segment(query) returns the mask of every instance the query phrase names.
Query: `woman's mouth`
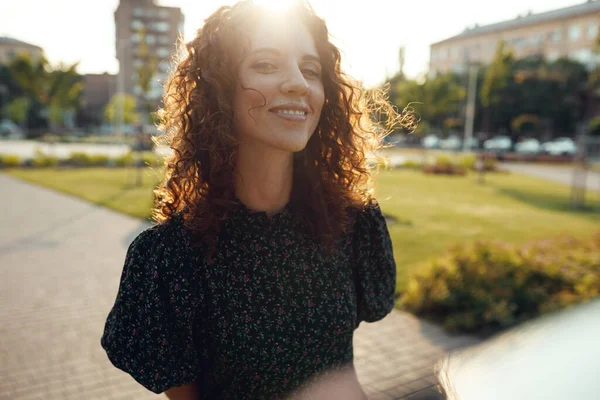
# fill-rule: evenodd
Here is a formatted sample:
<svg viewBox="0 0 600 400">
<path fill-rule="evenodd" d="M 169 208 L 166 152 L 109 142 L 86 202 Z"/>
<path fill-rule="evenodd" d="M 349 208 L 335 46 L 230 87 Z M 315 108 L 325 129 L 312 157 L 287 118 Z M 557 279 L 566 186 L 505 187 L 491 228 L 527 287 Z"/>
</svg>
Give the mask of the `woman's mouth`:
<svg viewBox="0 0 600 400">
<path fill-rule="evenodd" d="M 278 109 L 269 111 L 284 119 L 291 121 L 305 121 L 307 117 L 307 113 L 306 111 L 286 109 Z"/>
</svg>

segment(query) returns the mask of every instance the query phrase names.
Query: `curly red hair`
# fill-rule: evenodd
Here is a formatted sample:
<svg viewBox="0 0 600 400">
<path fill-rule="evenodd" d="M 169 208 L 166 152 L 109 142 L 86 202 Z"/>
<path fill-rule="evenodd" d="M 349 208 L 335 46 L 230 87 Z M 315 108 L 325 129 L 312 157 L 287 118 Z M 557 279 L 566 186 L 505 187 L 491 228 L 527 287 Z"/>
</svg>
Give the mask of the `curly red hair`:
<svg viewBox="0 0 600 400">
<path fill-rule="evenodd" d="M 194 242 L 207 244 L 210 255 L 215 251 L 217 234 L 223 222 L 239 207 L 234 194 L 234 179 L 237 143 L 232 127 L 233 119 L 232 103 L 236 80 L 236 69 L 247 48 L 248 31 L 266 15 L 264 9 L 250 0 L 244 0 L 231 7 L 221 7 L 208 18 L 193 40 L 182 47 L 181 56 L 165 86 L 162 108 L 158 113 L 164 133 L 161 138 L 173 149 L 173 155 L 166 160 L 165 180 L 157 190 L 153 218 L 160 223 L 169 220 L 177 213 L 183 214 L 185 228 L 193 234 Z M 329 41 L 329 34 L 324 20 L 318 17 L 305 1 L 297 1 L 282 18 L 299 18 L 311 33 L 321 60 L 325 100 L 317 128 L 303 151 L 294 154 L 294 179 L 290 205 L 314 237 L 330 248 L 335 238 L 348 229 L 351 223 L 350 209 L 364 207 L 371 201 L 370 174 L 367 157 L 374 155 L 381 146 L 383 137 L 396 125 L 409 126 L 415 122 L 410 111 L 405 110 L 398 116 L 381 91 L 367 91 L 342 72 L 340 50 Z M 372 123 L 372 116 L 383 113 L 387 116 L 385 125 Z"/>
</svg>

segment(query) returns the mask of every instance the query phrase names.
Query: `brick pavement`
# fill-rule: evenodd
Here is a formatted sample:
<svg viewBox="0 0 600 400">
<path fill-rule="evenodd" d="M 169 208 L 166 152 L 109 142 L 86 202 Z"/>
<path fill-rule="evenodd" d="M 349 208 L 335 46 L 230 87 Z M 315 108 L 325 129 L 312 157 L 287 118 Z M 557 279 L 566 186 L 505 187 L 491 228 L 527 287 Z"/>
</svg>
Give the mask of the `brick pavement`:
<svg viewBox="0 0 600 400">
<path fill-rule="evenodd" d="M 0 339 L 0 398 L 16 400 L 53 399 L 149 399 L 158 397 L 145 390 L 124 373 L 112 367 L 99 343 L 105 318 L 114 300 L 127 247 L 134 237 L 149 225 L 138 220 L 44 188 L 40 188 L 0 174 L 0 232 Z M 432 365 L 444 351 L 474 343 L 473 339 L 466 337 L 449 337 L 438 328 L 404 313 L 395 311 L 379 323 L 362 325 L 355 333 L 355 362 L 358 375 L 371 399 L 436 399 Z"/>
</svg>

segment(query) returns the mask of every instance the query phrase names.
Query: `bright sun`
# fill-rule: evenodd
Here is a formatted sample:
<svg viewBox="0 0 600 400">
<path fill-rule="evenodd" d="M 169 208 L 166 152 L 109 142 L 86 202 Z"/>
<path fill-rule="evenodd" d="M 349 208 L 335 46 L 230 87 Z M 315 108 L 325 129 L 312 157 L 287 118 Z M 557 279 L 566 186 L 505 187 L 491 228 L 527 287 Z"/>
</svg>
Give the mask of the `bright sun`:
<svg viewBox="0 0 600 400">
<path fill-rule="evenodd" d="M 255 0 L 255 3 L 268 9 L 273 12 L 280 12 L 291 6 L 293 0 Z"/>
</svg>

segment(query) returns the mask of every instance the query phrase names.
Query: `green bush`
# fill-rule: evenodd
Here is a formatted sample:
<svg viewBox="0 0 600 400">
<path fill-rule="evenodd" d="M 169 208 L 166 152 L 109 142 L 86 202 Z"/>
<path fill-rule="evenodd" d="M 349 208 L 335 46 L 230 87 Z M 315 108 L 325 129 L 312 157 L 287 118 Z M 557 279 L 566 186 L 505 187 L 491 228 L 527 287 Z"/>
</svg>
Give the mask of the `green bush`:
<svg viewBox="0 0 600 400">
<path fill-rule="evenodd" d="M 94 166 L 106 166 L 108 163 L 109 157 L 105 155 L 99 154 L 95 154 L 97 155 L 91 155 L 89 159 L 90 163 L 89 165 Z"/>
<path fill-rule="evenodd" d="M 116 166 L 121 167 L 125 167 L 133 165 L 134 161 L 134 157 L 133 153 L 129 152 L 117 157 L 116 157 L 114 161 Z"/>
<path fill-rule="evenodd" d="M 39 150 L 36 150 L 34 157 L 31 162 L 32 166 L 40 168 L 50 167 L 54 167 L 58 165 L 59 161 L 58 157 L 48 155 L 44 153 Z"/>
<path fill-rule="evenodd" d="M 404 162 L 402 166 L 405 168 L 412 169 L 418 169 L 422 168 L 422 163 L 419 162 L 414 160 L 406 160 L 408 161 Z"/>
<path fill-rule="evenodd" d="M 84 152 L 75 152 L 70 154 L 69 158 L 65 161 L 67 165 L 82 167 L 103 166 L 107 165 L 109 160 L 108 156 L 99 154 L 88 154 Z"/>
<path fill-rule="evenodd" d="M 86 153 L 82 152 L 75 152 L 70 154 L 66 161 L 69 165 L 76 166 L 90 166 L 91 164 L 91 156 Z"/>
<path fill-rule="evenodd" d="M 462 157 L 461 157 L 459 162 L 461 166 L 467 170 L 475 170 L 477 159 L 476 155 L 470 154 Z"/>
<path fill-rule="evenodd" d="M 448 331 L 489 334 L 501 330 L 544 313 L 560 309 L 575 303 L 583 302 L 600 294 L 600 232 L 587 241 L 567 237 L 540 241 L 519 247 L 496 242 L 482 242 L 454 247 L 447 255 L 434 261 L 411 277 L 406 291 L 401 300 L 403 308 L 418 315 L 442 323 Z"/>
<path fill-rule="evenodd" d="M 466 175 L 466 169 L 461 165 L 456 164 L 451 158 L 445 155 L 437 156 L 433 165 L 427 165 L 423 167 L 423 172 L 431 174 L 459 175 Z"/>
<path fill-rule="evenodd" d="M 20 157 L 16 155 L 12 155 L 8 154 L 4 155 L 0 154 L 0 168 L 11 168 L 20 166 L 21 162 L 21 161 Z"/>
<path fill-rule="evenodd" d="M 155 153 L 151 152 L 144 152 L 142 156 L 143 165 L 155 167 L 161 166 L 162 165 L 164 160 L 163 157 Z"/>
</svg>

